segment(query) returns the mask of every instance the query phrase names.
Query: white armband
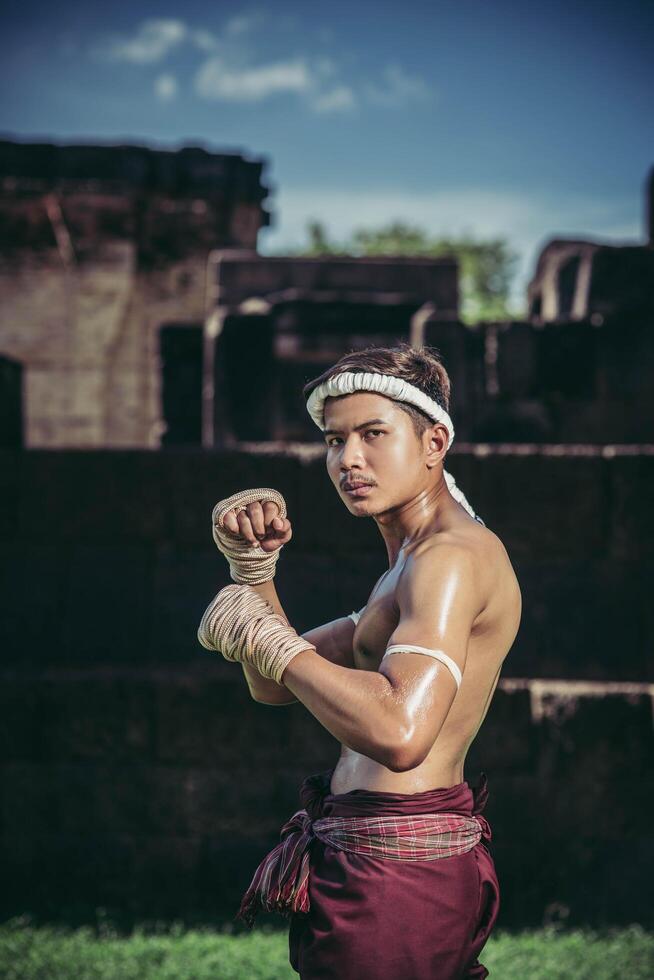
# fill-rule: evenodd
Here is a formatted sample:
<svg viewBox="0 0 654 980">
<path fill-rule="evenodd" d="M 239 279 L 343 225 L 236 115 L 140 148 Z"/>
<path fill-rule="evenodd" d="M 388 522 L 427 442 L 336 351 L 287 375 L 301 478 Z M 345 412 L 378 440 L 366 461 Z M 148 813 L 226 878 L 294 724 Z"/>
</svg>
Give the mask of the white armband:
<svg viewBox="0 0 654 980">
<path fill-rule="evenodd" d="M 420 646 L 405 644 L 395 644 L 387 647 L 382 660 L 391 654 L 401 652 L 415 652 L 429 656 L 443 663 L 451 672 L 455 680 L 458 690 L 462 680 L 462 674 L 460 669 L 454 660 L 442 651 L 430 649 Z"/>
</svg>

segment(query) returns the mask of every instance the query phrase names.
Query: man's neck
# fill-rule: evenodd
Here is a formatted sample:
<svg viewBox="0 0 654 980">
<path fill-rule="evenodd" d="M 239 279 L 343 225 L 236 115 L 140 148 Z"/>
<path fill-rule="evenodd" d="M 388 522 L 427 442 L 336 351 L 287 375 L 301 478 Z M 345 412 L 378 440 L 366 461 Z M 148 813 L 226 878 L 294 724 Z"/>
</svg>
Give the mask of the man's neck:
<svg viewBox="0 0 654 980">
<path fill-rule="evenodd" d="M 437 531 L 443 511 L 450 495 L 443 475 L 435 486 L 423 489 L 408 501 L 397 507 L 373 517 L 384 540 L 386 546 L 390 568 L 394 566 L 401 552 L 407 549 L 410 545 L 428 534 Z"/>
</svg>

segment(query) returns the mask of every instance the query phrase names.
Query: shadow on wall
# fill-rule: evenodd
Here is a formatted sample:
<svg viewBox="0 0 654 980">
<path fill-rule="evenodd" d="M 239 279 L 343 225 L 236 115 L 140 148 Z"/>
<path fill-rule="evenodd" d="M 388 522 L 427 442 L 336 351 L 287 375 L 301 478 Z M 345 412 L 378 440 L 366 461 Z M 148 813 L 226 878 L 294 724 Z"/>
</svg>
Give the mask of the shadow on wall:
<svg viewBox="0 0 654 980">
<path fill-rule="evenodd" d="M 22 365 L 16 360 L 0 355 L 0 449 L 20 449 L 23 445 L 23 376 Z"/>
</svg>

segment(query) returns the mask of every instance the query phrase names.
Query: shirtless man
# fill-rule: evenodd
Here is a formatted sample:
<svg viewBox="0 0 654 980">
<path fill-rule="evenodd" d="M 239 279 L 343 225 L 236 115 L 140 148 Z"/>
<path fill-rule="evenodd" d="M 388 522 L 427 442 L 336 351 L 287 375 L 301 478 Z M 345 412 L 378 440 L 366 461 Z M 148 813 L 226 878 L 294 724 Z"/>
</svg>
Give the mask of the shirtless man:
<svg viewBox="0 0 654 980">
<path fill-rule="evenodd" d="M 244 661 L 243 668 L 253 699 L 278 706 L 300 701 L 342 745 L 339 761 L 320 786 L 322 799 L 310 818 L 349 816 L 352 802 L 368 802 L 367 815 L 437 813 L 476 819 L 490 838 L 487 822 L 477 816 L 484 804 L 464 781 L 465 756 L 486 715 L 505 658 L 516 637 L 521 615 L 521 594 L 514 571 L 502 541 L 480 521 L 442 464 L 452 440 L 447 374 L 434 351 L 401 346 L 350 353 L 304 390 L 322 394 L 311 413 L 323 430 L 328 474 L 350 514 L 375 520 L 387 549 L 389 568 L 376 583 L 364 609 L 303 633 L 307 648 L 293 654 L 278 684 Z M 478 835 L 474 847 L 443 859 L 401 861 L 403 884 L 381 904 L 369 896 L 392 861 L 349 852 L 325 844 L 320 859 L 312 849 L 308 911 L 291 916 L 291 963 L 303 978 L 324 977 L 416 980 L 485 977 L 488 973 L 476 958 L 497 916 L 499 892 L 490 854 Z M 269 554 L 292 539 L 291 522 L 270 499 L 227 512 L 223 524 L 233 535 Z M 351 929 L 332 908 L 334 881 L 339 883 L 338 901 L 347 909 L 349 882 L 363 859 L 365 874 L 378 871 L 352 900 L 352 909 L 360 909 L 362 895 L 368 904 L 373 930 Z M 272 579 L 250 587 L 288 624 Z M 425 870 L 432 875 L 416 905 L 416 889 Z M 328 383 L 338 375 L 352 383 L 337 390 Z M 398 903 L 407 907 L 406 919 L 398 920 Z M 407 383 L 398 395 L 393 378 Z"/>
</svg>

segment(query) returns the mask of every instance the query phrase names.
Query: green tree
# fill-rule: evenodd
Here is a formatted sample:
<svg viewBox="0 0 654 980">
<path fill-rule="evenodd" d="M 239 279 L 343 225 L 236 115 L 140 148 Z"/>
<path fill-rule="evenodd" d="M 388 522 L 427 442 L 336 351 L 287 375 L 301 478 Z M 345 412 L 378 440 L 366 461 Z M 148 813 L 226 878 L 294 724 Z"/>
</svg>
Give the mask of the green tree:
<svg viewBox="0 0 654 980">
<path fill-rule="evenodd" d="M 480 320 L 496 320 L 509 319 L 516 314 L 509 311 L 508 305 L 511 282 L 513 278 L 518 255 L 512 251 L 505 239 L 478 240 L 467 234 L 457 237 L 431 237 L 420 227 L 397 221 L 376 229 L 356 229 L 348 241 L 339 244 L 331 240 L 321 222 L 313 220 L 307 224 L 308 244 L 295 253 L 311 256 L 329 255 L 372 256 L 392 255 L 437 257 L 450 256 L 458 259 L 460 274 L 461 308 L 460 312 L 463 322 L 472 324 Z"/>
</svg>

